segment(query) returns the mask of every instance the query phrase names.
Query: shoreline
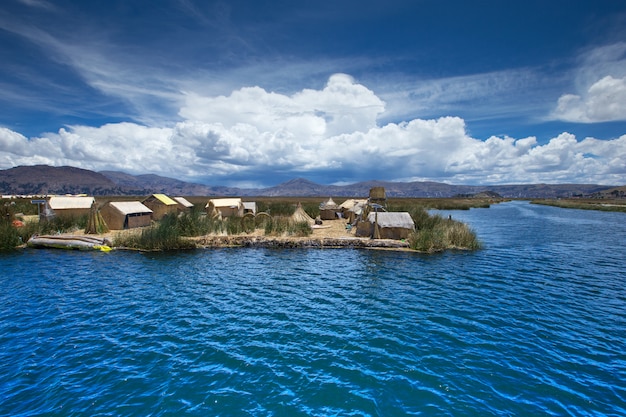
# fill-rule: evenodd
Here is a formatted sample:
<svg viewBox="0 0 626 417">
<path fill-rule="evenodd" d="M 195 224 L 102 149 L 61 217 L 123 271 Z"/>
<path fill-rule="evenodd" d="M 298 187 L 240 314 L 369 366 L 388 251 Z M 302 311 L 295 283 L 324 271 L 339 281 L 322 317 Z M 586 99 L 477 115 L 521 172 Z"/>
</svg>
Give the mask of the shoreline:
<svg viewBox="0 0 626 417">
<path fill-rule="evenodd" d="M 386 239 L 377 239 L 354 237 L 282 237 L 235 235 L 231 236 L 215 235 L 204 236 L 193 238 L 193 241 L 201 248 L 242 247 L 281 248 L 372 248 L 410 250 L 408 241 Z"/>
<path fill-rule="evenodd" d="M 291 248 L 332 249 L 346 248 L 351 249 L 380 249 L 419 252 L 411 249 L 407 241 L 387 239 L 377 239 L 354 237 L 343 237 L 339 238 L 321 237 L 314 238 L 286 236 L 278 237 L 239 235 L 206 235 L 206 236 L 187 238 L 195 243 L 194 249 L 245 248 L 264 248 L 287 249 Z M 113 246 L 111 240 L 93 237 L 90 241 L 86 240 L 87 236 L 72 234 L 62 234 L 58 235 L 43 235 L 32 239 L 17 248 L 50 249 L 77 250 L 101 250 L 107 252 L 113 250 L 127 250 L 145 252 L 161 251 L 155 250 L 132 248 L 121 246 Z"/>
<path fill-rule="evenodd" d="M 174 250 L 209 249 L 220 248 L 272 248 L 279 249 L 300 248 L 323 249 L 363 249 L 405 251 L 419 253 L 434 253 L 449 250 L 471 250 L 470 248 L 451 244 L 445 246 L 418 248 L 412 249 L 408 239 L 401 240 L 389 239 L 374 239 L 370 237 L 358 237 L 354 235 L 354 229 L 346 229 L 344 220 L 326 221 L 323 227 L 313 227 L 310 235 L 304 236 L 286 235 L 265 235 L 262 229 L 256 229 L 255 232 L 230 235 L 224 233 L 178 238 L 189 243 L 184 245 L 177 244 L 169 249 Z M 120 231 L 112 231 L 102 234 L 87 235 L 82 231 L 76 231 L 54 235 L 35 235 L 23 246 L 35 248 L 52 248 L 70 250 L 74 249 L 107 251 L 114 250 L 125 250 L 147 252 L 170 250 L 163 247 L 147 247 L 143 248 L 133 245 L 126 246 L 124 240 L 116 242 L 118 236 L 126 234 L 137 234 L 142 233 L 142 228 Z"/>
<path fill-rule="evenodd" d="M 313 227 L 311 235 L 305 236 L 277 235 L 264 235 L 260 229 L 252 233 L 232 235 L 222 234 L 212 234 L 183 238 L 194 243 L 197 249 L 227 248 L 229 247 L 250 248 L 349 248 L 403 250 L 412 251 L 407 240 L 380 239 L 354 236 L 354 230 L 346 230 L 344 220 L 334 220 L 326 221 L 324 226 Z M 119 234 L 141 233 L 142 228 L 120 231 L 111 231 L 104 234 L 87 235 L 82 231 L 77 231 L 53 235 L 34 236 L 23 246 L 37 248 L 80 249 L 90 250 L 89 245 L 106 245 L 115 250 L 129 250 L 152 251 L 148 250 L 113 245 Z M 89 244 L 81 241 L 88 240 Z"/>
</svg>

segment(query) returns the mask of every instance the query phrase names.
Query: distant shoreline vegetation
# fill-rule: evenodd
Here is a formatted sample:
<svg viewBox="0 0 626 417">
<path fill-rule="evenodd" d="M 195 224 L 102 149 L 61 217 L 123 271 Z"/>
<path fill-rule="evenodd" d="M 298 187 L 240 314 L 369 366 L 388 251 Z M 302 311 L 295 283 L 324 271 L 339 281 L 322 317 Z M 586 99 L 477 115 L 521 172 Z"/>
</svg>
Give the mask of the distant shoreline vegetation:
<svg viewBox="0 0 626 417">
<path fill-rule="evenodd" d="M 626 213 L 626 199 L 622 199 L 618 200 L 609 200 L 609 201 L 593 199 L 535 199 L 531 200 L 532 204 L 544 205 L 562 208 L 573 209 L 592 210 L 612 212 L 622 212 Z"/>
<path fill-rule="evenodd" d="M 258 200 L 259 210 L 272 215 L 253 217 L 216 219 L 205 215 L 203 211 L 198 209 L 178 215 L 169 215 L 147 227 L 139 229 L 119 231 L 112 237 L 113 247 L 150 251 L 160 251 L 190 249 L 198 247 L 196 238 L 204 236 L 244 236 L 260 229 L 265 237 L 284 239 L 309 237 L 313 231 L 308 222 L 293 222 L 289 218 L 294 212 L 296 203 L 305 200 L 301 207 L 313 218 L 319 216 L 319 198 L 266 198 Z M 489 201 L 465 199 L 391 199 L 388 205 L 389 211 L 407 211 L 415 222 L 416 230 L 410 234 L 406 240 L 410 249 L 430 253 L 451 249 L 476 250 L 482 247 L 473 230 L 461 222 L 428 213 L 427 209 L 468 209 L 472 207 L 489 207 Z M 0 204 L 2 219 L 0 226 L 0 250 L 11 250 L 22 246 L 34 235 L 70 233 L 85 229 L 87 222 L 87 216 L 76 218 L 57 218 L 39 221 L 33 213 L 34 207 L 28 200 L 4 201 Z"/>
</svg>

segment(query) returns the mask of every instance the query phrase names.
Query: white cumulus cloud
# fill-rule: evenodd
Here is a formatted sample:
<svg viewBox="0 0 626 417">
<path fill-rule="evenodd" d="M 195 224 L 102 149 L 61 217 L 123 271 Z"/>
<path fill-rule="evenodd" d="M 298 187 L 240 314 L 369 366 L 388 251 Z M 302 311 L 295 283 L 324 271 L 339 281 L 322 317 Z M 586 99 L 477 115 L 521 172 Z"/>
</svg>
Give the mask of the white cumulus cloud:
<svg viewBox="0 0 626 417">
<path fill-rule="evenodd" d="M 384 103 L 373 92 L 362 85 L 355 82 L 353 78 L 344 74 L 335 74 L 329 78 L 327 85 L 321 90 L 305 89 L 291 96 L 266 91 L 259 87 L 248 87 L 232 92 L 230 96 L 204 97 L 189 93 L 185 104 L 178 114 L 186 119 L 212 123 L 218 123 L 230 129 L 237 124 L 249 124 L 264 132 L 285 130 L 299 137 L 321 137 L 366 130 L 376 125 L 377 116 L 384 111 Z"/>
<path fill-rule="evenodd" d="M 0 168 L 34 164 L 69 165 L 96 170 L 118 170 L 136 174 L 152 173 L 189 180 L 209 178 L 212 184 L 237 185 L 236 181 L 273 186 L 275 175 L 326 177 L 329 182 L 351 182 L 368 179 L 403 180 L 419 179 L 477 184 L 545 182 L 575 182 L 617 184 L 626 183 L 626 135 L 612 140 L 580 139 L 569 133 L 563 133 L 540 145 L 535 137 L 517 138 L 495 136 L 482 140 L 469 136 L 463 118 L 443 117 L 429 120 L 415 119 L 400 123 L 379 124 L 379 117 L 385 112 L 385 103 L 371 90 L 345 74 L 336 74 L 320 89 L 305 89 L 290 95 L 269 92 L 259 87 L 240 88 L 227 96 L 205 96 L 189 93 L 179 113 L 183 120 L 171 126 L 146 126 L 135 123 L 112 123 L 97 127 L 70 126 L 33 138 L 28 138 L 10 129 L 0 128 Z M 600 84 L 589 94 L 599 99 L 609 88 Z M 615 92 L 624 80 L 606 79 Z"/>
<path fill-rule="evenodd" d="M 584 123 L 589 123 L 626 120 L 626 77 L 620 78 L 615 78 L 609 75 L 603 78 L 591 85 L 584 95 L 566 94 L 560 97 L 556 108 L 553 114 L 554 118 L 559 120 Z"/>
</svg>

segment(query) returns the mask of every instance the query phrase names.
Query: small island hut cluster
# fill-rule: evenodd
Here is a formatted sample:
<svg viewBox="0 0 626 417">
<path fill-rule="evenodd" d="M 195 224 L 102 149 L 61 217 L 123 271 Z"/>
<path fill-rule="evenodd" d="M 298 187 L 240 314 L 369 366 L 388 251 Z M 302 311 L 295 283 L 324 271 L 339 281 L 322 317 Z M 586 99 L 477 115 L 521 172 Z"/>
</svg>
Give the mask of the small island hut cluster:
<svg viewBox="0 0 626 417">
<path fill-rule="evenodd" d="M 183 197 L 170 197 L 164 194 L 153 194 L 141 200 L 131 201 L 108 201 L 98 209 L 94 197 L 82 195 L 76 196 L 52 196 L 42 202 L 38 201 L 44 207 L 40 211 L 42 217 L 77 217 L 88 214 L 89 220 L 86 232 L 96 234 L 106 230 L 122 230 L 149 226 L 154 221 L 158 221 L 169 215 L 174 215 L 189 211 L 195 206 Z M 319 204 L 319 218 L 314 219 L 298 204 L 291 218 L 293 222 L 305 222 L 311 225 L 320 224 L 325 221 L 341 220 L 346 222 L 346 230 L 355 232 L 355 236 L 386 239 L 405 239 L 416 228 L 409 212 L 388 212 L 384 187 L 375 187 L 370 190 L 369 199 L 348 199 L 338 205 L 331 197 Z M 240 197 L 210 198 L 204 208 L 206 215 L 218 219 L 257 216 L 266 213 L 257 213 L 257 206 L 255 202 L 244 202 Z"/>
</svg>

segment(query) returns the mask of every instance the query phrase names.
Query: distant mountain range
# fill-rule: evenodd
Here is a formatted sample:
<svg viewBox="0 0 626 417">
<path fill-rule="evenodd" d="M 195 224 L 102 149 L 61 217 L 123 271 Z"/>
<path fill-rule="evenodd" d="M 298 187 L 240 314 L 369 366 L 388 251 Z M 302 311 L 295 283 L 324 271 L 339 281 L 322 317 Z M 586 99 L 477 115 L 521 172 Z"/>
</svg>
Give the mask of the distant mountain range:
<svg viewBox="0 0 626 417">
<path fill-rule="evenodd" d="M 236 196 L 247 197 L 251 196 L 268 197 L 274 196 L 307 197 L 368 197 L 371 187 L 384 187 L 388 197 L 451 197 L 459 195 L 473 195 L 483 192 L 496 193 L 507 198 L 548 198 L 610 194 L 617 187 L 589 184 L 533 184 L 480 186 L 456 185 L 434 182 L 398 182 L 370 181 L 341 186 L 317 184 L 302 178 L 297 178 L 273 187 L 257 189 L 244 189 L 221 186 L 210 186 L 186 182 L 156 175 L 132 175 L 115 171 L 106 171 L 98 172 L 72 167 L 53 167 L 45 165 L 22 166 L 0 171 L 0 194 L 5 195 L 87 194 L 99 196 L 106 195 L 136 195 L 141 196 L 156 193 L 162 193 L 174 196 Z"/>
</svg>

